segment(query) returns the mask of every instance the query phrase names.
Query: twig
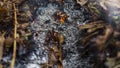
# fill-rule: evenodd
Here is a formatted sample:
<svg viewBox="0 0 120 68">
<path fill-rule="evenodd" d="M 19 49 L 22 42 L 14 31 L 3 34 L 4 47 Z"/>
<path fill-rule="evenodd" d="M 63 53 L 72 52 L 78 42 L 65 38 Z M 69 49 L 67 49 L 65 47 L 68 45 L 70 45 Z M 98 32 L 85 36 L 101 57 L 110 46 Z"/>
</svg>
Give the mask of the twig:
<svg viewBox="0 0 120 68">
<path fill-rule="evenodd" d="M 4 34 L 3 32 L 1 36 L 0 34 L 0 51 L 1 49 L 0 54 L 0 60 L 1 62 L 3 55 L 3 49 L 5 40 L 4 36 L 6 32 L 4 32 Z M 0 68 L 4 68 L 2 66 L 2 63 L 0 62 Z"/>
<path fill-rule="evenodd" d="M 11 67 L 9 68 L 14 68 L 16 56 L 16 46 L 17 48 L 16 43 L 16 39 L 17 27 L 18 22 L 17 21 L 17 16 L 15 4 L 13 2 L 14 14 L 14 39 L 13 50 L 13 54 L 12 58 Z"/>
<path fill-rule="evenodd" d="M 95 32 L 89 35 L 83 39 L 79 40 L 82 42 L 82 45 L 86 45 L 87 44 L 87 40 L 88 41 L 94 36 L 99 33 L 97 32 Z"/>
</svg>

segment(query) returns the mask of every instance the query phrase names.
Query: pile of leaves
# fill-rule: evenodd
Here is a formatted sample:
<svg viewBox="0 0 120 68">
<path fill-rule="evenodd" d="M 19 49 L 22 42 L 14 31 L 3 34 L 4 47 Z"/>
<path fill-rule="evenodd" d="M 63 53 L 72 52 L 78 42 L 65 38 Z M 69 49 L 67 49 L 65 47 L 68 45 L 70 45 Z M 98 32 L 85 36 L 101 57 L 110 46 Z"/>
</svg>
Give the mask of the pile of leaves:
<svg viewBox="0 0 120 68">
<path fill-rule="evenodd" d="M 119 55 L 120 49 L 120 29 L 119 31 L 120 27 L 120 24 L 116 24 L 116 26 L 114 26 L 110 24 L 100 20 L 101 21 L 96 21 L 87 23 L 83 25 L 80 25 L 79 28 L 81 32 L 82 37 L 81 37 L 80 41 L 79 41 L 81 45 L 85 47 L 87 49 L 84 49 L 82 56 L 83 57 L 88 54 L 85 54 L 90 51 L 89 45 L 90 47 L 91 45 L 93 49 L 96 48 L 97 55 L 97 59 L 100 61 L 96 61 L 100 63 L 100 62 L 102 63 L 104 63 L 102 62 L 106 60 L 108 61 L 105 62 L 110 61 L 108 60 L 106 59 L 111 58 L 113 58 L 118 59 L 118 58 L 120 59 Z M 112 67 L 113 68 L 114 64 Z M 116 61 L 118 61 L 117 59 Z"/>
<path fill-rule="evenodd" d="M 1 1 L 0 2 L 0 51 L 1 49 L 0 56 L 0 60 L 2 60 L 4 54 L 5 55 L 8 51 L 9 53 L 12 47 L 13 51 L 13 56 L 11 64 L 11 68 L 14 68 L 15 61 L 16 55 L 16 50 L 19 50 L 20 47 L 24 48 L 28 48 L 28 46 L 30 42 L 28 39 L 31 35 L 31 31 L 28 28 L 30 24 L 29 23 L 30 12 L 26 13 L 23 9 L 22 11 L 22 7 L 20 6 L 24 0 L 3 0 Z M 1 66 L 2 68 L 2 65 Z"/>
<path fill-rule="evenodd" d="M 90 60 L 90 62 L 94 63 L 94 67 L 97 68 L 106 68 L 106 65 L 109 68 L 115 68 L 120 67 L 120 55 L 119 57 L 120 49 L 120 23 L 118 20 L 117 23 L 115 23 L 116 19 L 118 19 L 118 17 L 117 16 L 120 16 L 118 15 L 116 15 L 116 17 L 117 18 L 113 18 L 109 17 L 112 16 L 109 12 L 113 13 L 108 9 L 112 9 L 111 5 L 112 6 L 114 6 L 113 12 L 114 11 L 116 11 L 116 9 L 119 4 L 115 3 L 116 7 L 115 8 L 114 3 L 112 4 L 103 5 L 103 3 L 101 3 L 102 2 L 109 3 L 110 0 L 104 1 L 105 0 L 100 0 L 100 1 L 100 5 L 99 6 L 99 2 L 95 1 L 96 2 L 91 2 L 87 0 L 73 0 L 80 5 L 86 9 L 84 10 L 87 10 L 91 16 L 91 17 L 90 21 L 82 25 L 78 26 L 78 27 L 81 32 L 81 36 L 78 47 L 81 46 L 83 47 L 83 51 L 79 50 L 79 51 L 83 53 L 81 54 L 80 58 L 82 58 L 90 56 L 91 53 L 93 55 L 93 59 Z"/>
</svg>

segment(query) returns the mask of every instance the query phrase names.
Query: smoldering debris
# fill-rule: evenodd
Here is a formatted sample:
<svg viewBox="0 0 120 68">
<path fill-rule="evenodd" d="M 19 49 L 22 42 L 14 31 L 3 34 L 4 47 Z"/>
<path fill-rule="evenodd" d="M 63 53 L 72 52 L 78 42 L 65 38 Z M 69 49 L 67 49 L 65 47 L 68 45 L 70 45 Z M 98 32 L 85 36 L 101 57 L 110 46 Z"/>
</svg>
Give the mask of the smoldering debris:
<svg viewBox="0 0 120 68">
<path fill-rule="evenodd" d="M 32 67 L 41 68 L 48 68 L 46 67 L 53 68 L 105 68 L 110 67 L 108 68 L 118 67 L 119 65 L 119 60 L 120 56 L 119 55 L 120 41 L 119 36 L 120 38 L 120 33 L 119 14 L 118 9 L 119 7 L 117 3 L 113 4 L 115 5 L 110 5 L 111 1 L 93 0 L 29 0 L 23 1 L 25 0 L 21 0 L 19 1 L 14 1 L 16 5 L 17 13 L 17 20 L 18 22 L 17 33 L 16 35 L 17 37 L 16 41 L 18 46 L 17 49 L 15 68 L 34 68 Z M 14 23 L 13 17 L 14 13 L 12 12 L 13 8 L 11 4 L 13 2 L 4 0 L 5 2 L 0 1 L 0 11 L 1 15 L 0 16 L 0 44 L 5 46 L 2 49 L 4 48 L 4 51 L 1 52 L 2 62 L 3 67 L 7 68 L 7 66 L 10 66 L 11 56 L 14 40 L 13 35 L 14 37 L 14 26 L 13 21 Z M 113 11 L 113 6 L 114 8 L 115 13 L 109 12 L 109 9 Z M 11 8 L 7 9 L 5 9 L 9 7 Z M 117 8 L 117 13 L 116 11 Z"/>
</svg>

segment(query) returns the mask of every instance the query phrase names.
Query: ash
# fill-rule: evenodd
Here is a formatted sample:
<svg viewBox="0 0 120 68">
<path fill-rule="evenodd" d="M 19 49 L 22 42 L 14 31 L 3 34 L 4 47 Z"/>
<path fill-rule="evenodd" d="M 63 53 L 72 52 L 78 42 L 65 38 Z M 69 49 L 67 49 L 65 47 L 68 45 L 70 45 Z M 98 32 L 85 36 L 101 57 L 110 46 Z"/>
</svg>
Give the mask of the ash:
<svg viewBox="0 0 120 68">
<path fill-rule="evenodd" d="M 65 41 L 63 45 L 62 44 L 63 52 L 63 64 L 64 68 L 92 68 L 93 65 L 89 63 L 90 58 L 83 59 L 79 59 L 79 57 L 81 53 L 78 51 L 79 49 L 77 45 L 77 43 L 80 38 L 80 32 L 77 27 L 79 25 L 85 23 L 86 19 L 89 20 L 89 16 L 85 15 L 84 13 L 86 12 L 85 9 L 79 6 L 80 5 L 76 6 L 74 5 L 76 4 L 71 1 L 73 0 L 66 0 L 64 5 L 60 5 L 57 3 L 52 3 L 46 0 L 45 1 L 41 0 L 35 0 L 34 3 L 34 4 L 31 2 L 31 6 L 32 5 L 35 5 L 38 1 L 41 4 L 46 4 L 44 5 L 38 6 L 38 8 L 34 13 L 36 14 L 32 17 L 34 17 L 34 20 L 32 21 L 30 29 L 33 31 L 33 42 L 35 42 L 35 45 L 33 45 L 33 48 L 30 54 L 25 61 L 21 63 L 16 66 L 16 68 L 41 68 L 40 65 L 40 64 L 45 63 L 47 63 L 48 59 L 48 53 L 44 46 L 44 42 L 47 31 L 53 29 L 58 32 L 64 35 L 65 39 L 64 41 Z M 66 13 L 68 15 L 68 19 L 62 25 L 59 21 L 55 21 L 53 16 L 56 11 L 61 11 Z"/>
</svg>

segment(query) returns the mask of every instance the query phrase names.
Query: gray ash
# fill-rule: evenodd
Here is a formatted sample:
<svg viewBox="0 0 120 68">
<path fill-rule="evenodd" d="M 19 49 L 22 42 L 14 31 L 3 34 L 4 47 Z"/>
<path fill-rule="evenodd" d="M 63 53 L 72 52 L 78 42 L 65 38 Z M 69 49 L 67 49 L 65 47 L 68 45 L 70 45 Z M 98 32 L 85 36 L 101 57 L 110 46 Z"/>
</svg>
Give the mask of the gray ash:
<svg viewBox="0 0 120 68">
<path fill-rule="evenodd" d="M 86 19 L 87 16 L 84 15 L 84 8 L 81 8 L 79 5 L 76 9 L 75 7 L 76 7 L 75 3 L 74 3 L 71 1 L 65 1 L 65 4 L 62 6 L 61 6 L 55 3 L 48 3 L 47 6 L 39 6 L 38 10 L 36 12 L 37 16 L 34 20 L 31 25 L 31 28 L 33 31 L 38 33 L 37 38 L 36 36 L 32 36 L 34 37 L 34 42 L 36 43 L 35 48 L 36 51 L 33 51 L 33 54 L 31 56 L 30 62 L 31 61 L 36 64 L 41 65 L 39 64 L 47 62 L 48 58 L 47 56 L 48 54 L 47 50 L 45 50 L 43 44 L 44 44 L 44 40 L 47 32 L 53 28 L 54 28 L 54 30 L 64 35 L 65 39 L 65 41 L 63 45 L 62 44 L 63 50 L 63 64 L 64 68 L 92 68 L 92 66 L 93 65 L 89 64 L 89 60 L 91 59 L 87 58 L 84 60 L 85 59 L 78 60 L 80 53 L 78 52 L 78 48 L 76 46 L 78 41 L 80 37 L 80 32 L 77 27 L 77 25 L 83 24 Z M 66 13 L 68 16 L 67 20 L 64 24 L 60 24 L 60 21 L 55 21 L 53 15 L 53 14 L 58 11 L 61 11 Z M 62 11 L 60 8 L 62 7 Z"/>
</svg>

